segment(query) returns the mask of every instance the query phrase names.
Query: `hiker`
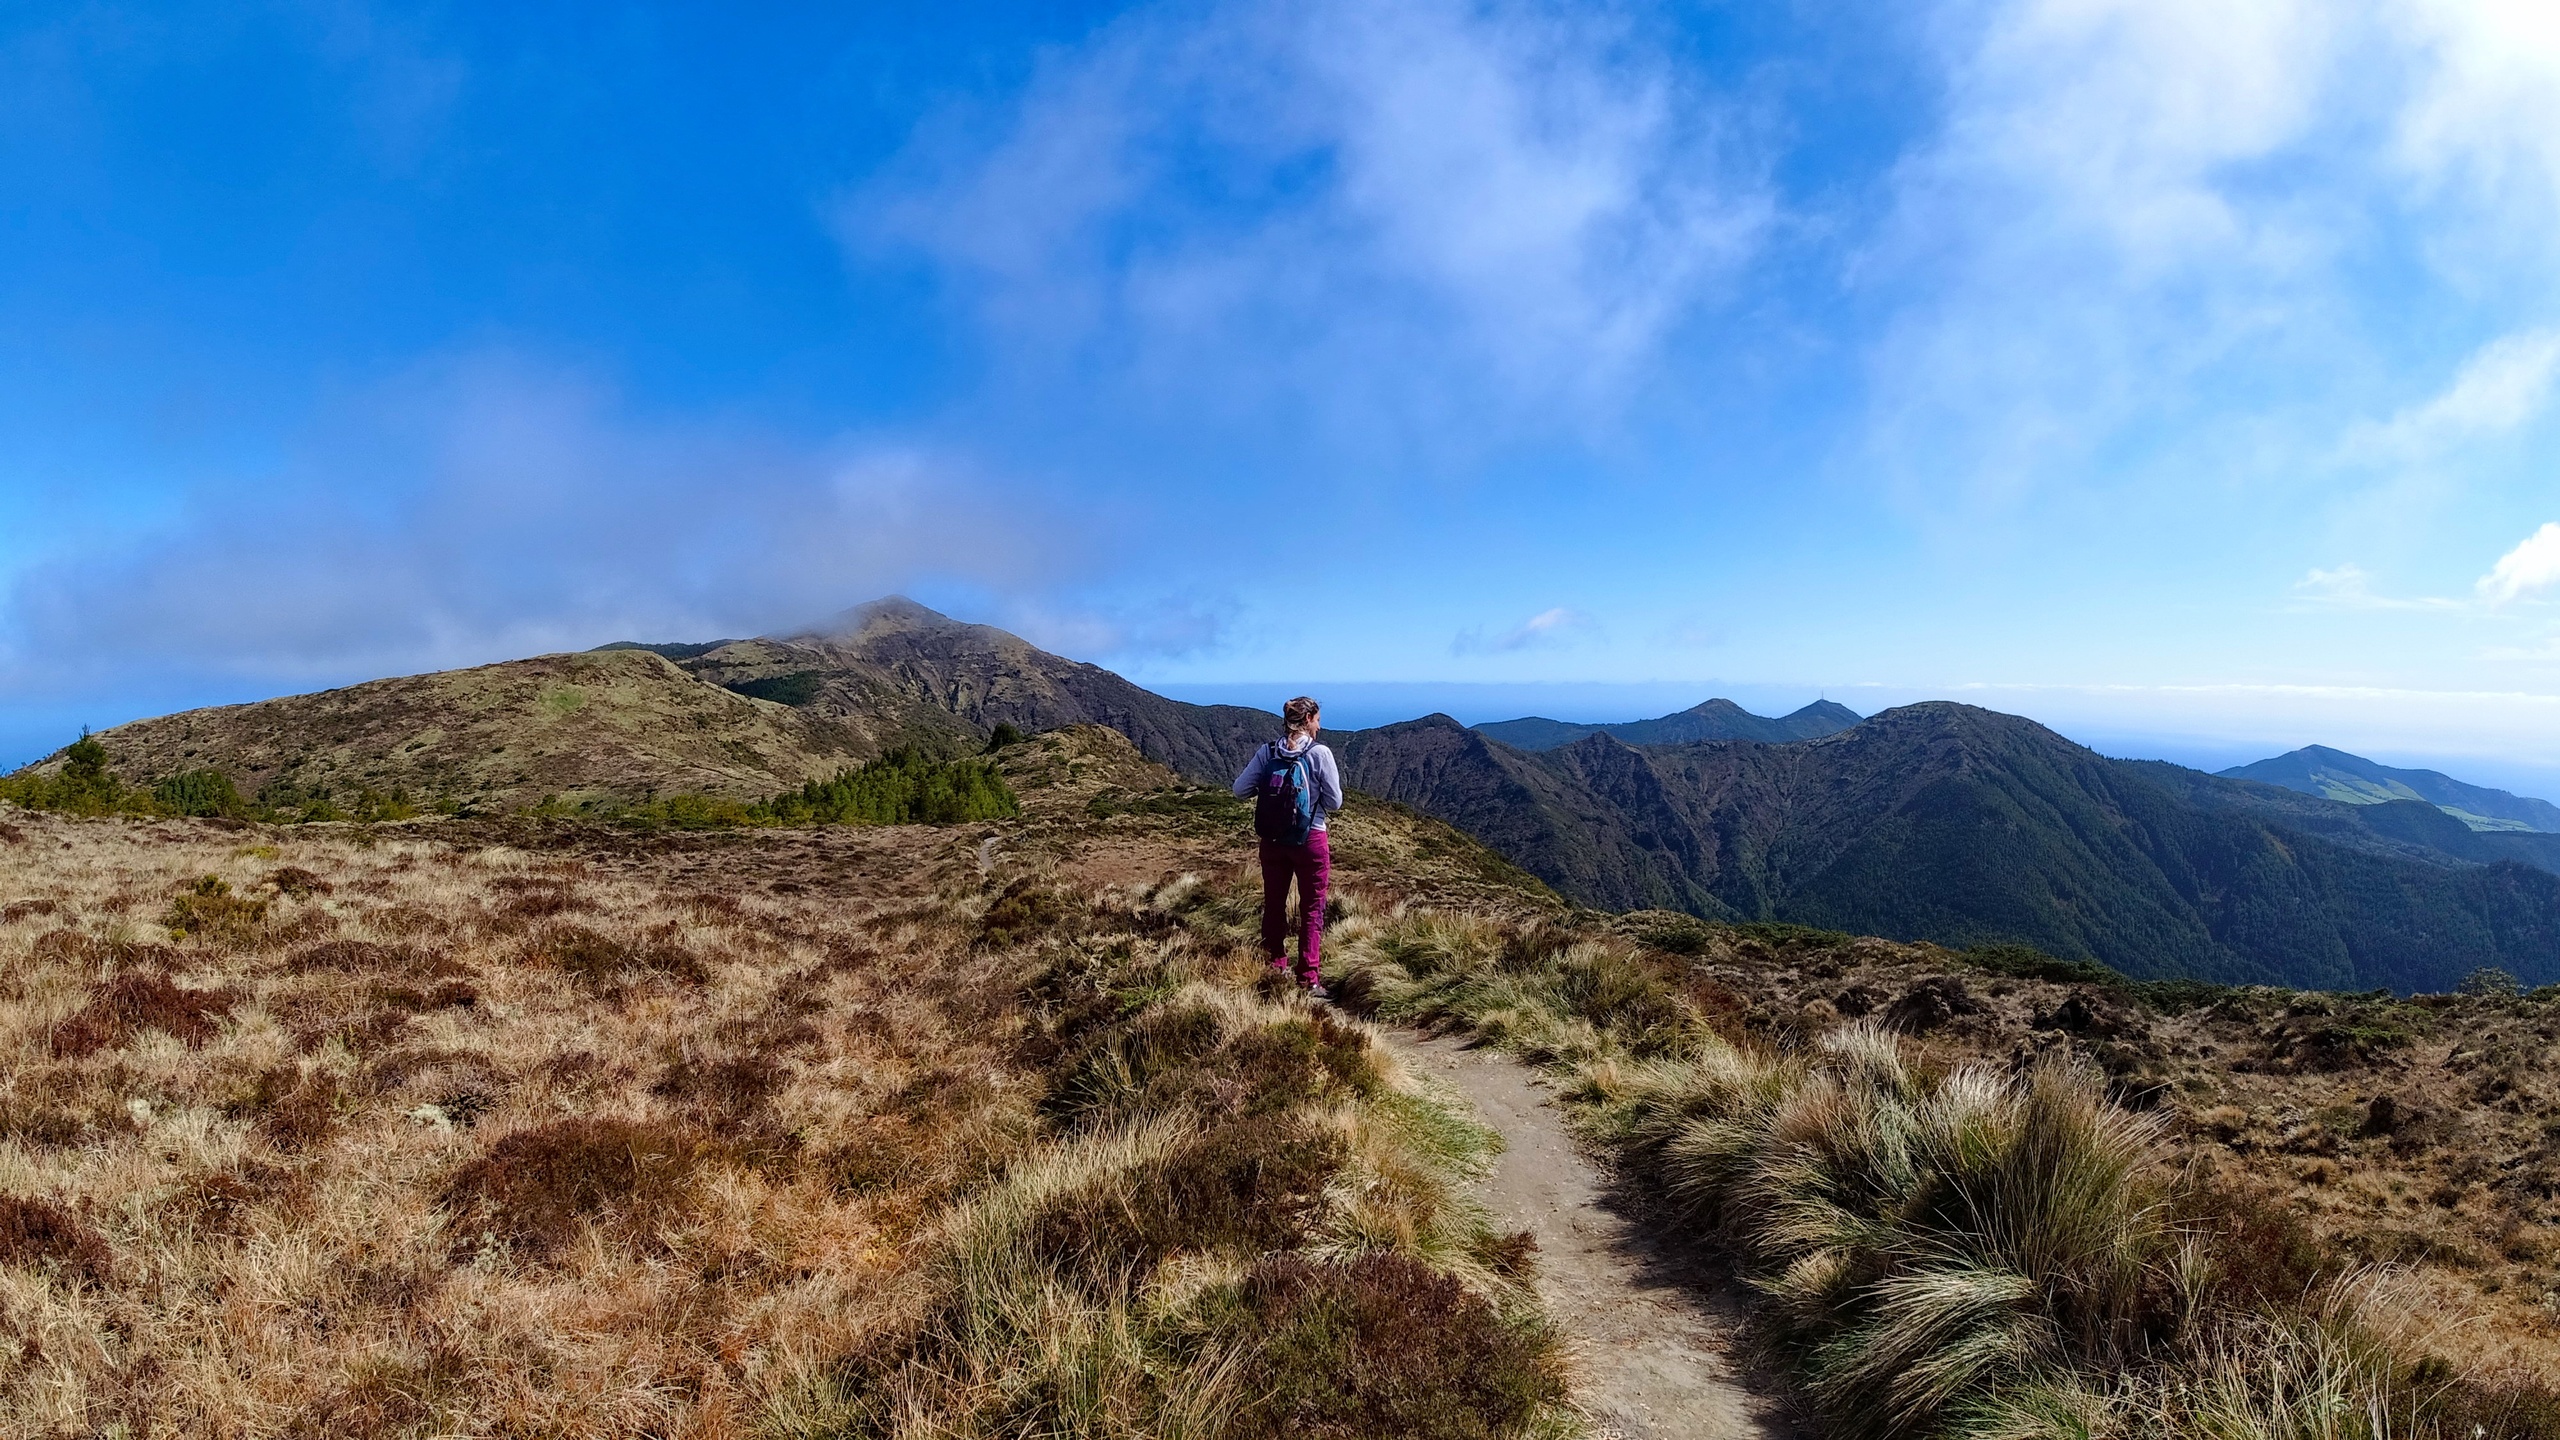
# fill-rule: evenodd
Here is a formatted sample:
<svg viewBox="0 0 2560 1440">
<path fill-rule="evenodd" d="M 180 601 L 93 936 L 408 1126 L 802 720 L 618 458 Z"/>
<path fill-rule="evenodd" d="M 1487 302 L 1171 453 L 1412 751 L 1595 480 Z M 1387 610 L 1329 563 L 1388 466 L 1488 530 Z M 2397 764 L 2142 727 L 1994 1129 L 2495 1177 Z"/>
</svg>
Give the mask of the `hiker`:
<svg viewBox="0 0 2560 1440">
<path fill-rule="evenodd" d="M 1315 999 L 1331 999 L 1321 980 L 1320 957 L 1330 866 L 1327 820 L 1343 804 L 1340 774 L 1332 752 L 1314 740 L 1320 728 L 1319 702 L 1303 696 L 1288 701 L 1283 712 L 1285 735 L 1261 746 L 1233 783 L 1233 794 L 1255 799 L 1255 822 L 1264 887 L 1262 949 L 1275 975 L 1291 977 L 1286 948 L 1288 891 L 1293 877 L 1297 883 L 1301 909 L 1299 960 L 1304 984 Z"/>
</svg>

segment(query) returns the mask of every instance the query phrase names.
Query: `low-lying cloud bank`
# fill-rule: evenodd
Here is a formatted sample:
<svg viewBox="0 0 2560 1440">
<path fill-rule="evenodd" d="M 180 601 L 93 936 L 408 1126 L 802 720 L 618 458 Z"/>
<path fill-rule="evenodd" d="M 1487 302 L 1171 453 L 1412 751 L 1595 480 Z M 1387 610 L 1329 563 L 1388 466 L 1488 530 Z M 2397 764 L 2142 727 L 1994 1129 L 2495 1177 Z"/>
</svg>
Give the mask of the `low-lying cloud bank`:
<svg viewBox="0 0 2560 1440">
<path fill-rule="evenodd" d="M 1047 509 L 1035 496 L 1003 489 L 959 455 L 857 438 L 807 445 L 742 425 L 656 422 L 631 416 L 606 384 L 516 355 L 479 355 L 420 369 L 346 407 L 273 474 L 202 484 L 164 525 L 70 544 L 20 574 L 7 597 L 5 686 L 22 694 L 145 672 L 317 680 L 484 661 L 623 638 L 701 638 L 788 626 L 930 577 L 978 583 L 999 594 L 1042 586 L 1090 561 L 1091 518 Z"/>
</svg>

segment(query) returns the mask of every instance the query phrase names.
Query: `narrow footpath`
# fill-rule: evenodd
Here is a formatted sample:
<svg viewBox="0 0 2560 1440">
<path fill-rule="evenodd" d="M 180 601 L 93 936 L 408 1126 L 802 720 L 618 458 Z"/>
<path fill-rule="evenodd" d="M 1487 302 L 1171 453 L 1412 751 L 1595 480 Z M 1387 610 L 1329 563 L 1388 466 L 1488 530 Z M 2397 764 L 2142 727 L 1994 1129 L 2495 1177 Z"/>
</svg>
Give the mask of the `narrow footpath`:
<svg viewBox="0 0 2560 1440">
<path fill-rule="evenodd" d="M 1548 1313 L 1565 1333 L 1576 1371 L 1575 1401 L 1592 1422 L 1595 1440 L 1686 1440 L 1801 1439 L 1780 1402 L 1734 1361 L 1741 1316 L 1726 1283 L 1652 1242 L 1611 1205 L 1605 1172 L 1575 1141 L 1562 1114 L 1525 1066 L 1489 1050 L 1470 1049 L 1461 1041 L 1387 1028 L 1388 1044 L 1414 1072 L 1436 1077 L 1463 1096 L 1507 1145 L 1475 1192 L 1503 1230 L 1528 1230 L 1538 1242 L 1537 1279 Z"/>
</svg>

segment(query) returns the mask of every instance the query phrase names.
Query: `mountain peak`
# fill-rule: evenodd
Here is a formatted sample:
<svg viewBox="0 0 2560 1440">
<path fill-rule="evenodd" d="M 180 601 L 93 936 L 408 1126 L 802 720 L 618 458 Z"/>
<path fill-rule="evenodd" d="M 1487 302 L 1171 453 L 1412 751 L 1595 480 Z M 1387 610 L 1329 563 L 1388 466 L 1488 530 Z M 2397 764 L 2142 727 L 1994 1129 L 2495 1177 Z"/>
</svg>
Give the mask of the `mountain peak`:
<svg viewBox="0 0 2560 1440">
<path fill-rule="evenodd" d="M 826 620 L 776 638 L 788 640 L 856 641 L 891 634 L 976 629 L 902 595 L 891 595 L 849 608 Z"/>
<path fill-rule="evenodd" d="M 2350 804 L 2369 805 L 2417 799 L 2436 806 L 2474 830 L 2560 831 L 2560 808 L 2538 799 L 2457 781 L 2437 771 L 2393 768 L 2328 746 L 2309 745 L 2277 757 L 2219 771 L 2221 777 L 2261 782 Z"/>
</svg>

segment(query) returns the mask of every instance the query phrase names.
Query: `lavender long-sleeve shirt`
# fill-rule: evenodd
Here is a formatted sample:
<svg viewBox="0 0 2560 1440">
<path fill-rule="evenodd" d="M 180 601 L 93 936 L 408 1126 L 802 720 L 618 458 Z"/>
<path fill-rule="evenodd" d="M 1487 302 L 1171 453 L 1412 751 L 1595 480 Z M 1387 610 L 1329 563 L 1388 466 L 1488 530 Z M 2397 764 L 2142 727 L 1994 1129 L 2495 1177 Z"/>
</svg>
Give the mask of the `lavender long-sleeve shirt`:
<svg viewBox="0 0 2560 1440">
<path fill-rule="evenodd" d="M 1307 767 L 1312 784 L 1313 830 L 1325 830 L 1330 813 L 1342 808 L 1343 794 L 1338 767 L 1330 749 L 1320 744 L 1303 744 L 1284 750 L 1277 741 L 1262 745 L 1233 783 L 1233 793 L 1239 797 L 1250 797 L 1271 773 L 1279 755 L 1307 756 Z"/>
</svg>

